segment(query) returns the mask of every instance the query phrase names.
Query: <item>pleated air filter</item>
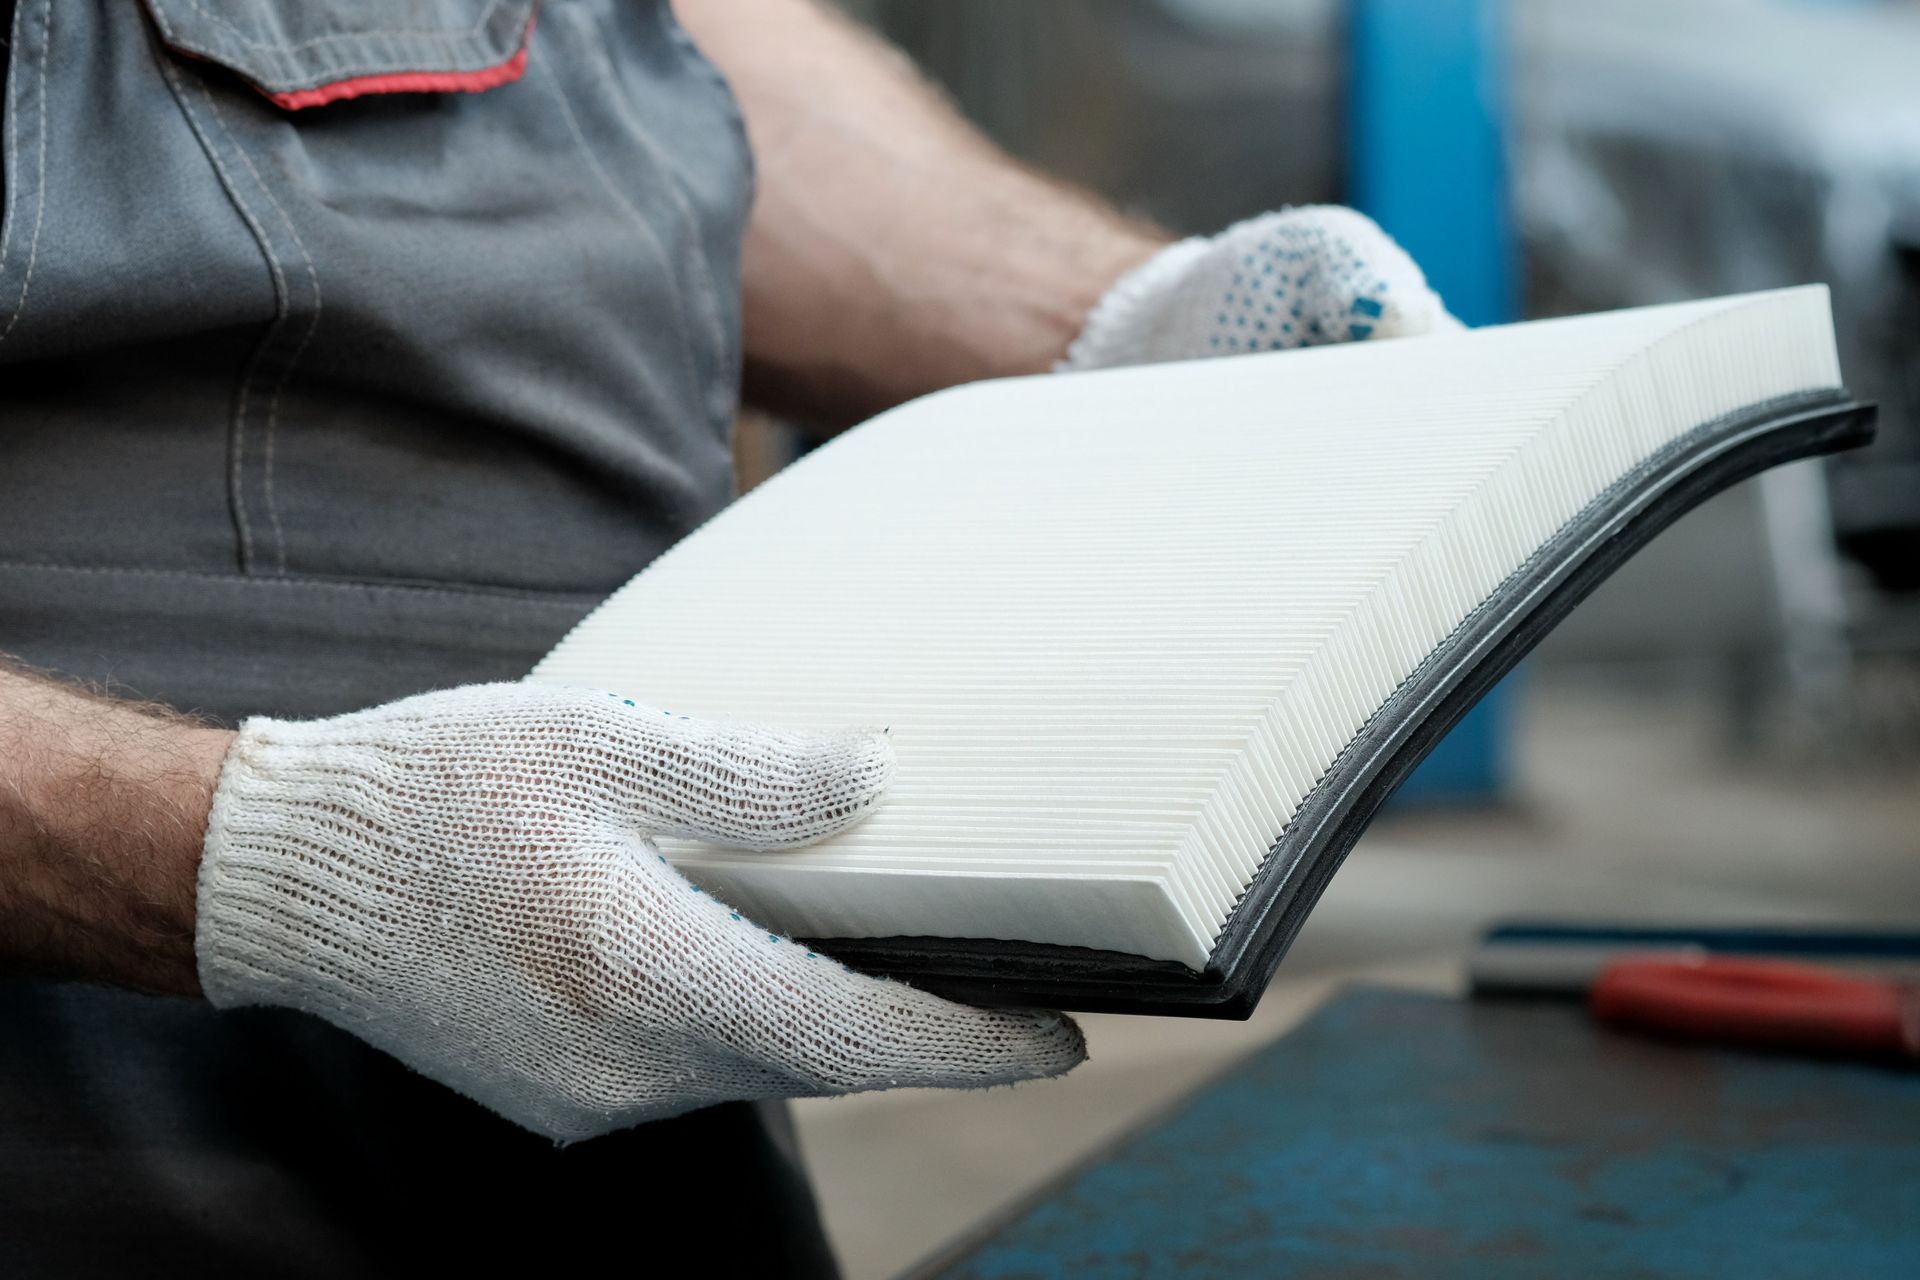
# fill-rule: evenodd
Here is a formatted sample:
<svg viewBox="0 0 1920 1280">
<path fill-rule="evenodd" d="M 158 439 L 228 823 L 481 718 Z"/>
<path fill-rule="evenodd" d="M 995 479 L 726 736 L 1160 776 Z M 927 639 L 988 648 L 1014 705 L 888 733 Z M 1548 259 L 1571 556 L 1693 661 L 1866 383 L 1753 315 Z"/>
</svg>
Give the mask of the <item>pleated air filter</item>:
<svg viewBox="0 0 1920 1280">
<path fill-rule="evenodd" d="M 1708 495 L 1777 462 L 1866 442 L 1872 414 L 1842 390 L 1824 288 L 1811 287 L 1440 336 L 964 386 L 893 409 L 804 458 L 672 549 L 581 623 L 531 678 L 611 690 L 680 712 L 807 726 L 890 726 L 900 765 L 888 799 L 861 827 L 809 850 L 766 854 L 676 842 L 665 849 L 680 870 L 770 928 L 813 940 L 848 963 L 978 1002 L 1233 1016 L 1246 1015 L 1339 863 L 1383 800 L 1477 697 L 1634 549 Z"/>
</svg>

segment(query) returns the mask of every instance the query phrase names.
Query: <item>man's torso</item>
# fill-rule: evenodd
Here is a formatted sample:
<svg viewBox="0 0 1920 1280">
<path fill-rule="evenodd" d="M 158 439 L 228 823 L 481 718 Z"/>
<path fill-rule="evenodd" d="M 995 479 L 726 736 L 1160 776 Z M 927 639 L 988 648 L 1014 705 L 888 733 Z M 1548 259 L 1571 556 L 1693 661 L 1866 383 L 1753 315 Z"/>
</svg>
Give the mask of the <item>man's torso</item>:
<svg viewBox="0 0 1920 1280">
<path fill-rule="evenodd" d="M 19 0 L 0 105 L 0 652 L 218 717 L 332 714 L 436 686 L 519 675 L 595 601 L 715 510 L 731 490 L 727 438 L 737 381 L 737 257 L 751 183 L 732 100 L 659 2 L 594 0 L 542 5 L 521 79 L 481 93 L 378 95 L 292 113 L 272 104 L 246 74 L 351 76 L 398 51 L 454 72 L 472 63 L 478 37 L 515 39 L 513 0 L 398 6 L 294 0 L 162 0 L 152 5 Z M 218 1015 L 202 1004 L 43 982 L 0 981 L 0 1273 L 333 1274 L 576 1261 L 710 1242 L 717 1223 L 751 1220 L 721 1243 L 729 1259 L 784 1274 L 831 1269 L 802 1179 L 758 1111 L 731 1106 L 559 1151 L 320 1023 L 274 1010 Z"/>
</svg>

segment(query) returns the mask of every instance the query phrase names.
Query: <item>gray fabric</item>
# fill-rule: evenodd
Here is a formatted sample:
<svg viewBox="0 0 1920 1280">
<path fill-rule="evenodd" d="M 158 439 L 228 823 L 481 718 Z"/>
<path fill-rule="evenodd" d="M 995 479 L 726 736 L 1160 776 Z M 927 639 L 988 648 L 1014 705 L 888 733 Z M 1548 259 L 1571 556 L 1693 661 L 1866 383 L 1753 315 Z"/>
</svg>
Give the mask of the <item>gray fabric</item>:
<svg viewBox="0 0 1920 1280">
<path fill-rule="evenodd" d="M 675 26 L 663 0 L 551 0 L 543 5 L 523 81 L 477 94 L 370 97 L 288 114 L 260 91 L 373 70 L 457 70 L 511 56 L 529 6 L 448 0 L 154 0 L 152 13 L 124 0 L 20 0 L 5 83 L 0 248 L 0 651 L 220 717 L 332 714 L 436 686 L 519 675 L 593 603 L 726 501 L 737 368 L 737 256 L 751 187 L 743 134 L 726 87 Z M 558 1151 L 319 1022 L 276 1010 L 217 1015 L 203 1004 L 16 979 L 0 981 L 0 1275 L 419 1274 L 421 1267 L 579 1269 L 612 1255 L 641 1266 L 627 1223 L 665 1224 L 762 1274 L 830 1274 L 833 1267 L 799 1171 L 755 1109 L 731 1106 Z"/>
<path fill-rule="evenodd" d="M 319 1021 L 267 1009 L 216 1014 L 205 1005 L 53 983 L 0 983 L 0 1274 L 10 1279 L 280 1277 L 595 1275 L 607 1270 L 652 1275 L 832 1276 L 835 1269 L 778 1113 L 735 1103 L 563 1149 L 512 1126 Z"/>
<path fill-rule="evenodd" d="M 0 44 L 10 45 L 16 0 L 0 0 Z M 4 103 L 9 60 L 6 48 L 0 47 L 0 103 Z M 3 166 L 0 166 L 0 199 L 4 199 L 6 184 L 6 177 Z M 0 108 L 0 116 L 4 116 L 4 110 Z"/>
<path fill-rule="evenodd" d="M 37 663 L 111 673 L 143 694 L 222 710 L 319 711 L 364 676 L 364 702 L 418 682 L 404 649 L 409 625 L 450 633 L 497 607 L 500 633 L 471 635 L 476 675 L 500 675 L 503 643 L 532 657 L 587 606 L 713 512 L 730 494 L 729 428 L 737 387 L 737 253 L 749 193 L 743 135 L 726 89 L 656 1 L 586 0 L 544 6 L 523 81 L 479 94 L 374 96 L 289 114 L 219 64 L 166 52 L 137 5 L 24 0 L 17 13 L 6 109 L 5 251 L 0 254 L 0 644 Z M 336 590 L 315 588 L 305 622 L 287 618 L 291 582 L 428 585 L 404 610 L 354 611 Z M 168 574 L 170 605 L 132 649 L 114 595 L 132 575 Z M 329 697 L 298 694 L 286 675 L 318 661 Z M 208 677 L 208 652 L 232 651 L 241 669 Z M 313 641 L 325 626 L 358 655 Z M 67 609 L 75 593 L 98 597 L 99 609 Z M 85 570 L 93 589 L 64 584 L 69 570 Z"/>
</svg>

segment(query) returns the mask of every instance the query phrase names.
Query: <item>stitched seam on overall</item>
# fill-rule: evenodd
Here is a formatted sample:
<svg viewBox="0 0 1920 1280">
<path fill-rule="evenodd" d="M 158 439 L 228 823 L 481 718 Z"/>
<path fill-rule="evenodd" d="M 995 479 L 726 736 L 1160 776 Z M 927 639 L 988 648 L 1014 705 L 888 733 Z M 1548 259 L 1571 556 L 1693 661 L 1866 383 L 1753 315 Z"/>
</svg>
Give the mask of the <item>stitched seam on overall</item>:
<svg viewBox="0 0 1920 1280">
<path fill-rule="evenodd" d="M 669 5 L 665 11 L 671 40 L 688 55 L 695 70 L 709 81 L 718 94 L 727 116 L 730 129 L 736 141 L 745 170 L 748 209 L 756 202 L 760 176 L 758 161 L 753 149 L 742 110 L 731 83 L 718 67 L 698 46 L 680 23 Z M 744 335 L 739 325 L 734 328 L 730 367 L 736 370 L 744 363 Z M 703 247 L 702 254 L 704 261 L 707 255 Z"/>
<path fill-rule="evenodd" d="M 511 600 L 546 607 L 570 609 L 603 601 L 607 596 L 605 591 L 559 591 L 478 584 L 442 584 L 430 582 L 341 579 L 297 575 L 253 576 L 203 571 L 0 559 L 0 574 L 8 571 L 178 579 L 248 587 L 267 586 L 295 589 L 319 589 L 335 591 L 441 595 Z"/>
<path fill-rule="evenodd" d="M 197 13 L 231 32 L 235 42 L 249 47 L 284 53 L 290 53 L 325 43 L 398 37 L 427 42 L 450 44 L 473 39 L 506 0 L 491 0 L 476 21 L 467 30 L 451 32 L 431 29 L 413 29 L 334 33 L 289 43 L 251 38 L 229 19 L 205 8 L 196 0 L 188 0 L 189 6 Z"/>
<path fill-rule="evenodd" d="M 602 61 L 595 57 L 589 64 L 614 112 L 628 122 L 635 138 L 659 171 L 667 177 L 666 193 L 687 228 L 698 228 L 702 223 L 692 210 L 680 171 L 660 152 L 651 132 L 643 126 L 622 88 Z M 726 369 L 732 364 L 733 350 L 720 315 L 719 292 L 703 238 L 695 232 L 692 254 L 705 287 L 702 311 L 713 347 Z"/>
<path fill-rule="evenodd" d="M 26 55 L 16 40 L 11 51 L 20 53 L 21 65 L 16 67 L 6 82 L 7 96 L 4 119 L 6 128 L 5 151 L 5 177 L 0 177 L 6 196 L 5 216 L 0 218 L 0 279 L 4 279 L 6 266 L 18 227 L 14 214 L 21 184 L 18 169 L 19 98 L 21 85 L 26 69 Z M 24 26 L 31 10 L 22 5 L 14 14 L 14 29 L 8 36 L 15 36 Z M 44 94 L 46 70 L 44 64 L 40 70 L 40 85 Z M 35 186 L 37 190 L 43 186 L 44 172 Z M 46 17 L 50 23 L 50 5 Z M 45 43 L 43 36 L 42 51 L 44 57 Z"/>
<path fill-rule="evenodd" d="M 275 379 L 268 397 L 262 453 L 262 477 L 263 497 L 274 539 L 276 572 L 286 572 L 286 543 L 274 493 L 274 469 L 277 417 L 282 394 L 313 337 L 321 317 L 323 302 L 315 263 L 281 202 L 277 199 L 244 148 L 227 125 L 214 95 L 202 84 L 201 89 L 216 123 L 276 212 L 302 258 L 312 293 L 312 309 L 308 324 Z M 268 341 L 278 334 L 271 332 L 264 338 L 253 363 L 255 373 Z M 279 319 L 282 323 L 291 316 L 291 299 L 287 296 Z M 284 291 L 284 277 L 279 281 Z"/>
<path fill-rule="evenodd" d="M 0 341 L 4 341 L 17 324 L 26 304 L 37 259 L 38 243 L 43 229 L 46 191 L 47 117 L 47 85 L 50 63 L 50 29 L 53 0 L 44 0 L 42 12 L 38 88 L 38 142 L 35 181 L 36 188 L 34 226 L 19 294 L 5 327 L 0 330 Z M 21 69 L 17 68 L 9 80 L 8 106 L 7 171 L 17 174 L 17 111 L 13 110 Z M 0 242 L 0 276 L 4 275 L 7 253 L 10 247 L 17 182 L 8 184 L 7 235 Z"/>
<path fill-rule="evenodd" d="M 661 263 L 669 268 L 668 277 L 674 291 L 676 307 L 684 314 L 684 303 L 676 274 L 671 269 L 673 260 L 656 231 L 618 189 L 584 136 L 558 77 L 545 77 L 544 62 L 530 57 L 526 78 L 528 82 L 548 83 L 550 93 L 559 107 L 563 120 L 599 184 L 651 245 Z M 684 336 L 675 344 L 692 387 L 705 386 L 700 377 L 688 342 Z"/>
<path fill-rule="evenodd" d="M 303 65 L 297 55 L 262 53 L 258 57 L 272 60 L 272 66 L 235 68 L 244 78 L 273 92 L 322 86 L 367 75 L 379 75 L 421 70 L 462 74 L 499 67 L 516 55 L 520 46 L 517 42 L 504 48 L 484 47 L 467 56 L 443 60 L 439 53 L 416 50 L 397 40 L 393 49 L 373 51 L 355 56 L 348 54 L 328 55 L 324 65 Z M 185 53 L 225 66 L 224 58 L 239 62 L 255 55 L 223 51 L 196 55 L 181 46 Z M 436 64 L 423 68 L 417 64 L 427 59 Z"/>
<path fill-rule="evenodd" d="M 0 171 L 0 191 L 5 191 L 6 205 L 4 212 L 0 212 L 0 279 L 4 279 L 5 267 L 16 227 L 13 214 L 17 199 L 19 182 L 16 170 L 17 137 L 19 126 L 17 104 L 22 69 L 15 66 L 5 83 L 6 101 L 0 108 L 0 122 L 5 126 L 4 171 Z M 16 8 L 13 28 L 8 31 L 11 48 L 0 57 L 8 57 L 18 52 L 17 29 L 22 20 L 20 10 Z"/>
<path fill-rule="evenodd" d="M 190 104 L 188 92 L 169 51 L 159 46 L 157 36 L 148 41 L 156 64 L 228 196 L 253 235 L 267 265 L 275 288 L 276 311 L 242 373 L 234 413 L 230 422 L 231 441 L 228 464 L 229 501 L 239 542 L 239 567 L 242 573 L 251 573 L 253 561 L 252 525 L 247 515 L 243 468 L 247 390 L 261 354 L 287 313 L 286 284 L 264 228 L 242 197 L 225 163 L 220 158 L 213 141 Z"/>
</svg>

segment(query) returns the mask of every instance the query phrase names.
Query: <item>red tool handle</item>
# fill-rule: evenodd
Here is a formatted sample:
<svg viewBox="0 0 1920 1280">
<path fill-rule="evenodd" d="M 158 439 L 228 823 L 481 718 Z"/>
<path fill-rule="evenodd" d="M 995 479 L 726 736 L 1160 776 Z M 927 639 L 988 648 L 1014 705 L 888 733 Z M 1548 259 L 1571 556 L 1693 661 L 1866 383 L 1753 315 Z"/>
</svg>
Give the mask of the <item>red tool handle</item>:
<svg viewBox="0 0 1920 1280">
<path fill-rule="evenodd" d="M 1590 992 L 1590 1011 L 1605 1024 L 1685 1038 L 1756 1046 L 1874 1057 L 1899 1057 L 1920 1060 L 1920 988 L 1791 963 L 1722 957 L 1620 960 L 1603 971 Z"/>
</svg>

